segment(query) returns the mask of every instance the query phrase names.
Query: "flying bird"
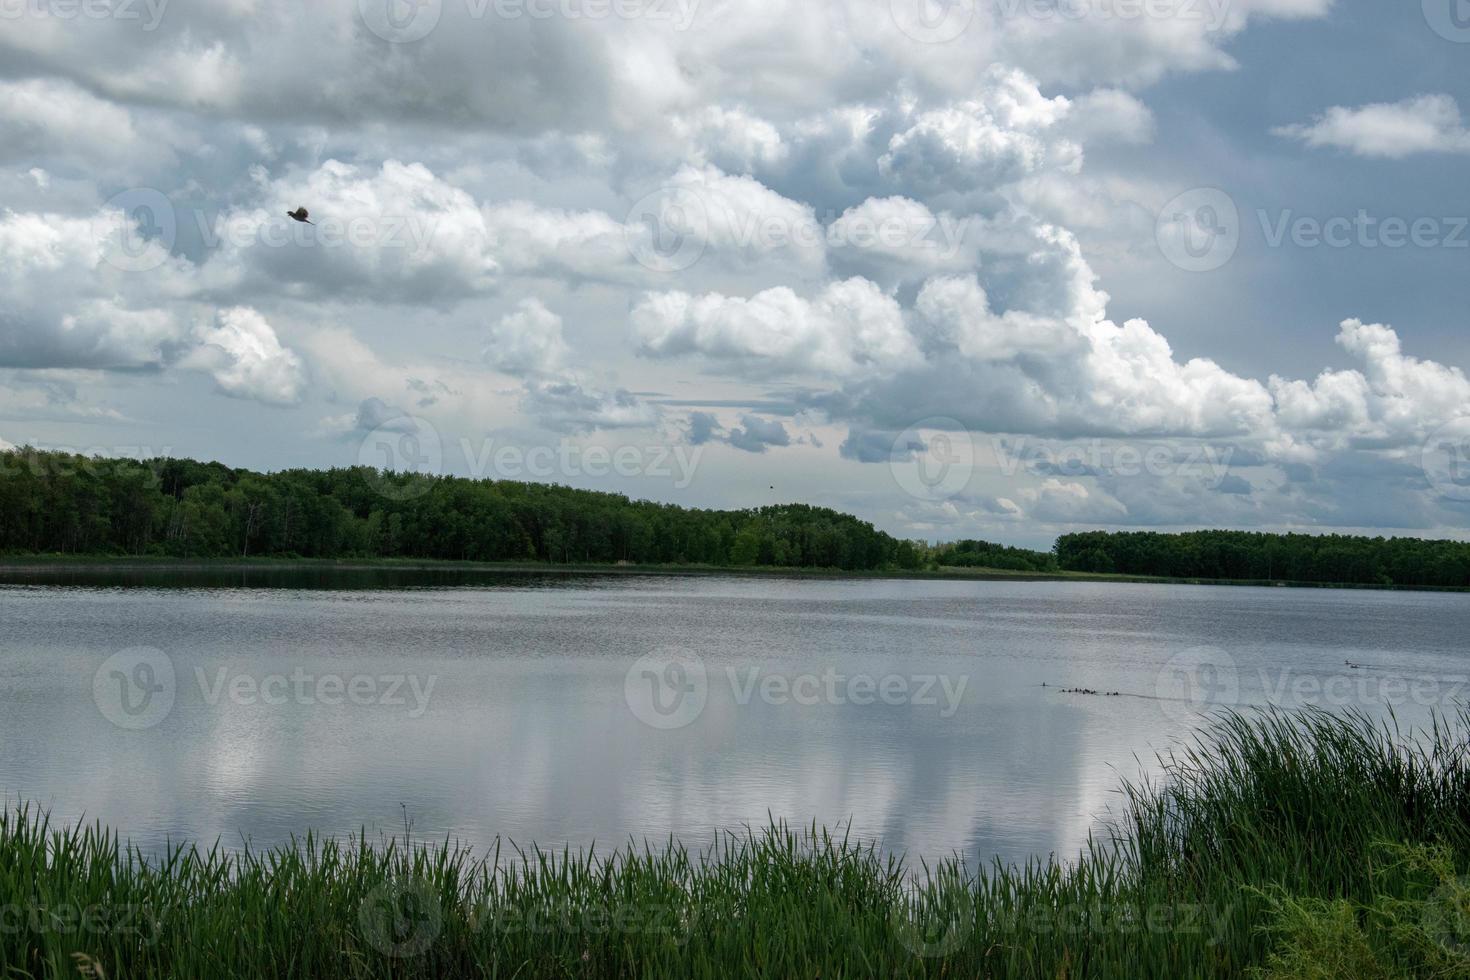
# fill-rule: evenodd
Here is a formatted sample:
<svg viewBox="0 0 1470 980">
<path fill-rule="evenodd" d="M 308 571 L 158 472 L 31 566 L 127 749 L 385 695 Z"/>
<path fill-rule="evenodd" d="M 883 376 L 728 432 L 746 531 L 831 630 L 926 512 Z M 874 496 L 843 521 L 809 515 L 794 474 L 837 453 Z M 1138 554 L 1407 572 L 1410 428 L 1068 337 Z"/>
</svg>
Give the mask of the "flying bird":
<svg viewBox="0 0 1470 980">
<path fill-rule="evenodd" d="M 299 222 L 310 224 L 315 224 L 308 219 L 309 213 L 307 209 L 299 206 L 295 211 L 287 211 L 287 216 Z"/>
</svg>

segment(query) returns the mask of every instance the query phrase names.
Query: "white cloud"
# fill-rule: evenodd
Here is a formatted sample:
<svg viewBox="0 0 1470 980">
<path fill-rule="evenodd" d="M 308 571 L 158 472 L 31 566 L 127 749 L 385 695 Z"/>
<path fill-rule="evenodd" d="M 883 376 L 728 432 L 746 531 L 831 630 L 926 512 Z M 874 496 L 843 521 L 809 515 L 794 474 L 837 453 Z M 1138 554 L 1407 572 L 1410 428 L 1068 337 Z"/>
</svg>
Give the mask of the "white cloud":
<svg viewBox="0 0 1470 980">
<path fill-rule="evenodd" d="M 1470 416 L 1470 381 L 1460 369 L 1402 354 L 1398 333 L 1388 326 L 1351 319 L 1343 322 L 1336 341 L 1363 363 L 1363 370 L 1324 371 L 1312 382 L 1271 377 L 1270 384 L 1281 426 L 1306 440 L 1317 439 L 1324 448 L 1338 448 L 1352 441 L 1391 446 L 1417 443 L 1431 429 L 1461 416 Z"/>
<path fill-rule="evenodd" d="M 902 312 L 896 301 L 868 280 L 856 278 L 831 284 L 809 301 L 785 286 L 763 291 L 747 299 L 714 294 L 697 297 L 681 292 L 646 295 L 633 310 L 632 324 L 643 351 L 654 358 L 697 354 L 758 376 L 805 374 L 843 378 L 889 372 L 918 361 L 918 350 L 904 324 Z"/>
<path fill-rule="evenodd" d="M 978 97 L 919 114 L 908 128 L 891 137 L 886 153 L 878 160 L 879 173 L 923 194 L 947 191 L 964 192 L 1009 183 L 1046 169 L 1079 170 L 1082 160 L 1082 148 L 1076 143 L 1052 134 L 1073 107 L 1065 97 L 1044 98 L 1033 80 L 1016 70 L 995 69 L 988 80 L 990 87 Z"/>
<path fill-rule="evenodd" d="M 1422 153 L 1470 153 L 1470 135 L 1455 99 L 1446 94 L 1428 94 L 1393 103 L 1376 103 L 1355 108 L 1333 107 L 1312 123 L 1280 127 L 1273 131 L 1279 135 L 1300 140 L 1311 146 L 1345 149 L 1359 156 L 1398 159 Z"/>
<path fill-rule="evenodd" d="M 223 394 L 279 405 L 293 405 L 301 400 L 307 381 L 304 364 L 296 353 L 282 346 L 273 328 L 261 314 L 252 309 L 241 307 L 218 311 L 212 323 L 198 324 L 191 333 L 198 346 L 182 359 L 181 366 L 209 372 Z"/>
<path fill-rule="evenodd" d="M 187 292 L 188 264 L 170 257 L 159 240 L 145 239 L 131 216 L 106 208 L 86 218 L 52 213 L 0 212 L 0 279 L 5 293 L 0 312 L 0 365 L 32 367 L 137 367 L 161 365 L 172 347 L 183 339 L 184 324 L 168 306 L 169 300 Z"/>
<path fill-rule="evenodd" d="M 543 374 L 557 369 L 565 363 L 569 352 L 562 336 L 562 320 L 538 299 L 529 298 L 520 302 L 515 311 L 502 316 L 491 328 L 489 342 L 484 352 L 487 363 L 498 370 L 512 375 Z"/>
</svg>

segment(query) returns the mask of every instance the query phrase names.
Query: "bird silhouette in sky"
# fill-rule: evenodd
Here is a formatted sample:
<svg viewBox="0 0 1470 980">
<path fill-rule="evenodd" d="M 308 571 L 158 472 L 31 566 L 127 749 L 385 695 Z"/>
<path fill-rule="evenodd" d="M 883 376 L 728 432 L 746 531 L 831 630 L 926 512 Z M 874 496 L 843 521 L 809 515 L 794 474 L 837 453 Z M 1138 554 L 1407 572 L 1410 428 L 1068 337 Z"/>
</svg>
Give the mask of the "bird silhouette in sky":
<svg viewBox="0 0 1470 980">
<path fill-rule="evenodd" d="M 295 211 L 287 211 L 287 216 L 299 222 L 310 224 L 315 224 L 308 219 L 309 211 L 304 207 L 299 207 Z"/>
</svg>

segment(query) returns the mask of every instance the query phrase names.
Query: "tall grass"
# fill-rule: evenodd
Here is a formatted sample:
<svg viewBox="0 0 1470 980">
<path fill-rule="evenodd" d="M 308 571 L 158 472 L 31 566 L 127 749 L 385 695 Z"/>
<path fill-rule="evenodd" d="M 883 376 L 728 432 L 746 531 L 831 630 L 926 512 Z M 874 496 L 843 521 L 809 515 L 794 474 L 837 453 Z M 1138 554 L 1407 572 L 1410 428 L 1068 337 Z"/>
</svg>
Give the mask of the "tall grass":
<svg viewBox="0 0 1470 980">
<path fill-rule="evenodd" d="M 726 835 L 694 852 L 675 842 L 608 853 L 493 848 L 480 856 L 456 846 L 306 837 L 276 849 L 238 853 L 179 846 L 151 862 L 102 826 L 57 828 L 36 808 L 20 806 L 0 816 L 0 976 L 210 977 L 1021 977 L 1470 977 L 1470 838 L 1470 769 L 1465 762 L 1470 715 L 1437 719 L 1427 731 L 1403 733 L 1358 715 L 1232 714 L 1165 759 L 1161 778 L 1125 785 L 1117 819 L 1075 859 L 973 869 L 958 859 L 912 868 L 872 847 L 815 827 L 773 826 Z"/>
</svg>

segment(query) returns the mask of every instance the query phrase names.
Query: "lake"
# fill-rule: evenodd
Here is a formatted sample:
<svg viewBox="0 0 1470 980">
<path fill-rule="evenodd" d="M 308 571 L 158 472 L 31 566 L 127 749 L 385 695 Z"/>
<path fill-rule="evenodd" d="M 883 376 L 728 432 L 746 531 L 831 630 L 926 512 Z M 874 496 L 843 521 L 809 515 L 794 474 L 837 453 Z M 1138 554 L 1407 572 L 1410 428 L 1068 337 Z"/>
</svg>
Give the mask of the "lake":
<svg viewBox="0 0 1470 980">
<path fill-rule="evenodd" d="M 1076 852 L 1118 798 L 1119 781 L 1189 734 L 1213 707 L 1311 704 L 1421 718 L 1470 694 L 1470 595 L 1057 582 L 861 580 L 799 578 L 252 569 L 168 572 L 11 571 L 0 576 L 0 795 L 40 803 L 61 820 L 101 819 L 152 853 L 169 840 L 268 845 L 302 832 L 401 834 L 407 819 L 416 837 L 602 847 L 674 834 L 694 846 L 716 831 L 779 819 L 840 825 L 912 857 L 963 853 L 971 862 Z"/>
</svg>

